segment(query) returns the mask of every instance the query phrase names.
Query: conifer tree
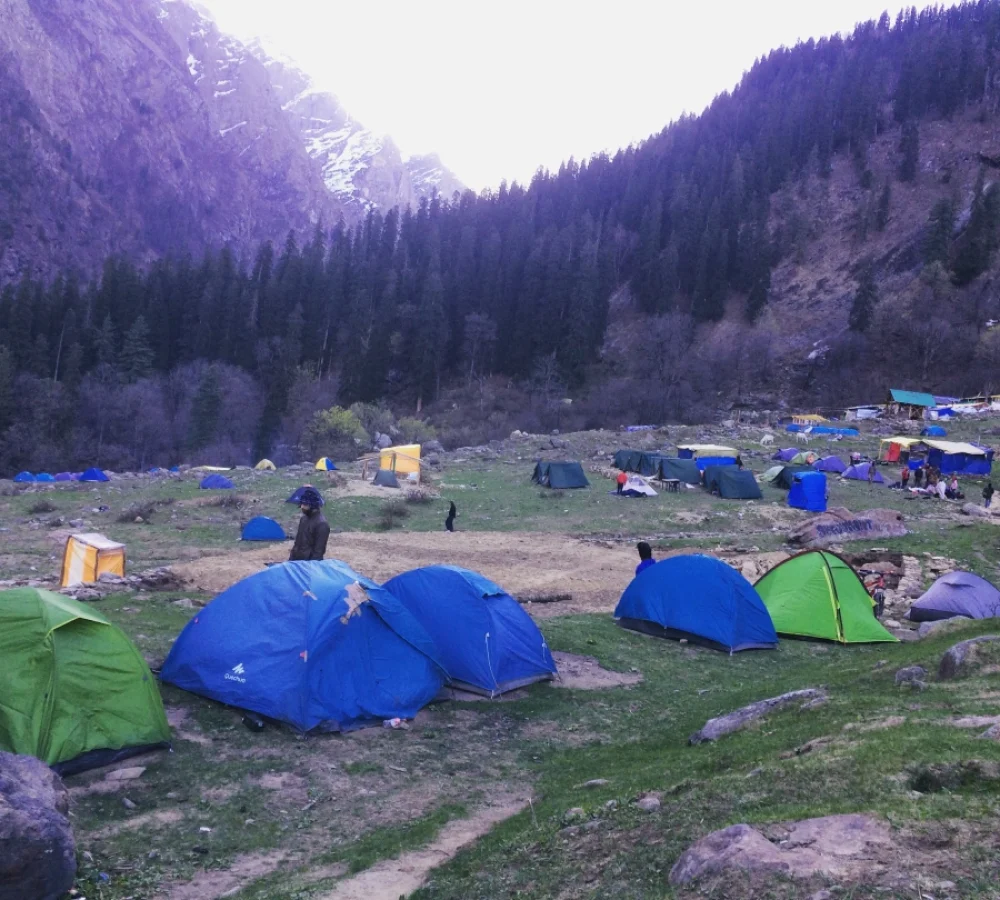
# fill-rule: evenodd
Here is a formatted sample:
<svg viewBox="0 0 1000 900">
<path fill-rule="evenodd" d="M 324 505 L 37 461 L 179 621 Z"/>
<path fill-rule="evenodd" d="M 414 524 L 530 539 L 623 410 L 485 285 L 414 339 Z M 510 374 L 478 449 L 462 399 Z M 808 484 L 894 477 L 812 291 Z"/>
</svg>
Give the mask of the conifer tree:
<svg viewBox="0 0 1000 900">
<path fill-rule="evenodd" d="M 859 279 L 858 288 L 853 300 L 848 321 L 850 330 L 859 333 L 867 331 L 879 298 L 872 265 L 868 263 L 864 268 Z"/>
<path fill-rule="evenodd" d="M 901 158 L 899 170 L 899 179 L 904 182 L 911 182 L 915 180 L 917 174 L 919 159 L 919 149 L 920 143 L 918 126 L 915 120 L 909 120 L 903 125 L 899 147 Z"/>
<path fill-rule="evenodd" d="M 202 449 L 209 445 L 215 437 L 222 406 L 221 387 L 217 370 L 211 366 L 204 373 L 192 402 L 189 447 L 195 450 Z"/>
<path fill-rule="evenodd" d="M 8 347 L 0 344 L 0 435 L 11 424 L 13 424 L 12 418 L 14 410 L 14 379 L 15 375 L 13 355 Z"/>
<path fill-rule="evenodd" d="M 930 265 L 936 263 L 947 266 L 950 244 L 954 228 L 955 214 L 953 202 L 947 198 L 943 198 L 935 204 L 930 214 L 924 252 L 924 258 L 925 264 Z"/>
<path fill-rule="evenodd" d="M 884 186 L 880 196 L 875 220 L 876 229 L 880 232 L 884 231 L 888 223 L 891 210 L 891 182 L 887 181 Z"/>
<path fill-rule="evenodd" d="M 130 384 L 148 376 L 151 372 L 154 356 L 149 340 L 149 329 L 144 316 L 139 315 L 124 337 L 122 350 L 119 359 L 119 368 L 125 381 Z"/>
</svg>

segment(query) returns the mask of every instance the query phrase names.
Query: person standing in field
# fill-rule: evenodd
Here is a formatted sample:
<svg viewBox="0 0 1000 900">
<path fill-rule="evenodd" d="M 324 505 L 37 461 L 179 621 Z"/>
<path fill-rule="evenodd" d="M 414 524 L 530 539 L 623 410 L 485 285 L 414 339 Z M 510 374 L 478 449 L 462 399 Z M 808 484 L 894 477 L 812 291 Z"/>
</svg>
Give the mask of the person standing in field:
<svg viewBox="0 0 1000 900">
<path fill-rule="evenodd" d="M 640 559 L 640 563 L 637 566 L 635 572 L 636 576 L 649 567 L 655 564 L 655 561 L 652 557 L 652 551 L 650 546 L 647 542 L 643 541 L 637 544 L 637 548 Z"/>
<path fill-rule="evenodd" d="M 445 527 L 448 532 L 454 532 L 454 522 L 457 515 L 457 509 L 454 501 L 450 502 L 449 512 L 445 522 Z"/>
<path fill-rule="evenodd" d="M 300 508 L 302 512 L 293 546 L 288 561 L 309 561 L 322 560 L 325 554 L 330 532 L 330 527 L 320 510 L 322 501 L 318 491 L 311 487 L 306 487 L 300 499 Z"/>
<path fill-rule="evenodd" d="M 622 470 L 617 477 L 616 481 L 617 487 L 617 494 L 622 494 L 626 484 L 627 484 L 628 478 L 627 474 Z"/>
<path fill-rule="evenodd" d="M 995 491 L 991 480 L 988 480 L 987 483 L 983 489 L 982 494 L 984 501 L 984 507 L 988 509 L 991 505 L 992 497 Z"/>
</svg>

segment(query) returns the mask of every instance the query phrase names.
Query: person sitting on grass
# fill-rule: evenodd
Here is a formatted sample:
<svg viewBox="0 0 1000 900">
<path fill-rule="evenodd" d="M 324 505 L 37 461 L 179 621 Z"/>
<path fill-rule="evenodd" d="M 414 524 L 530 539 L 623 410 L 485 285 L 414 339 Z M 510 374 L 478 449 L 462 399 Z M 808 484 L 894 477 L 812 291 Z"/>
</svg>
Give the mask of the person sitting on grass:
<svg viewBox="0 0 1000 900">
<path fill-rule="evenodd" d="M 307 487 L 303 490 L 300 500 L 300 507 L 303 514 L 299 522 L 296 537 L 288 561 L 307 561 L 320 560 L 324 558 L 330 531 L 330 527 L 320 510 L 322 502 L 318 491 L 311 487 Z"/>
<path fill-rule="evenodd" d="M 640 562 L 636 568 L 635 574 L 637 576 L 647 568 L 655 564 L 656 561 L 652 558 L 652 551 L 650 546 L 647 542 L 643 541 L 637 544 L 637 548 L 640 558 Z"/>
</svg>

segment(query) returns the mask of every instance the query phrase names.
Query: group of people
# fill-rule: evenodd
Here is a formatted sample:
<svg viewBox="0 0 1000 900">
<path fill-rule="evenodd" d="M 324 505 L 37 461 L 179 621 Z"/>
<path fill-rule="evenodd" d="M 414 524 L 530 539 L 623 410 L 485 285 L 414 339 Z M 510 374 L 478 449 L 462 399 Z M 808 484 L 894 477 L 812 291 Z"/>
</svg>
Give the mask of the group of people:
<svg viewBox="0 0 1000 900">
<path fill-rule="evenodd" d="M 904 465 L 901 471 L 900 479 L 893 487 L 918 491 L 928 495 L 936 495 L 941 499 L 960 500 L 965 499 L 965 494 L 960 490 L 957 474 L 952 474 L 950 480 L 943 476 L 935 467 L 924 465 L 914 470 L 910 469 L 908 465 Z M 913 486 L 909 486 L 912 476 Z"/>
</svg>

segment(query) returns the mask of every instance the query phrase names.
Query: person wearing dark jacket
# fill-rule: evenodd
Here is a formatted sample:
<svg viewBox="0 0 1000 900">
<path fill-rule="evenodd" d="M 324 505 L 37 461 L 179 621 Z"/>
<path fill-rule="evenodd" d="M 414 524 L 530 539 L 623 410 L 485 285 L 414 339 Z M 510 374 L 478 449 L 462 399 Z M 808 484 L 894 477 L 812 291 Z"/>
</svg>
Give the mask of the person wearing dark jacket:
<svg viewBox="0 0 1000 900">
<path fill-rule="evenodd" d="M 454 532 L 454 521 L 457 516 L 457 509 L 455 503 L 451 501 L 448 515 L 445 521 L 445 527 L 448 532 Z"/>
<path fill-rule="evenodd" d="M 304 490 L 301 497 L 300 507 L 303 514 L 300 520 L 295 540 L 288 561 L 300 561 L 323 560 L 330 532 L 330 528 L 320 509 L 322 501 L 317 491 L 311 487 Z"/>
</svg>

